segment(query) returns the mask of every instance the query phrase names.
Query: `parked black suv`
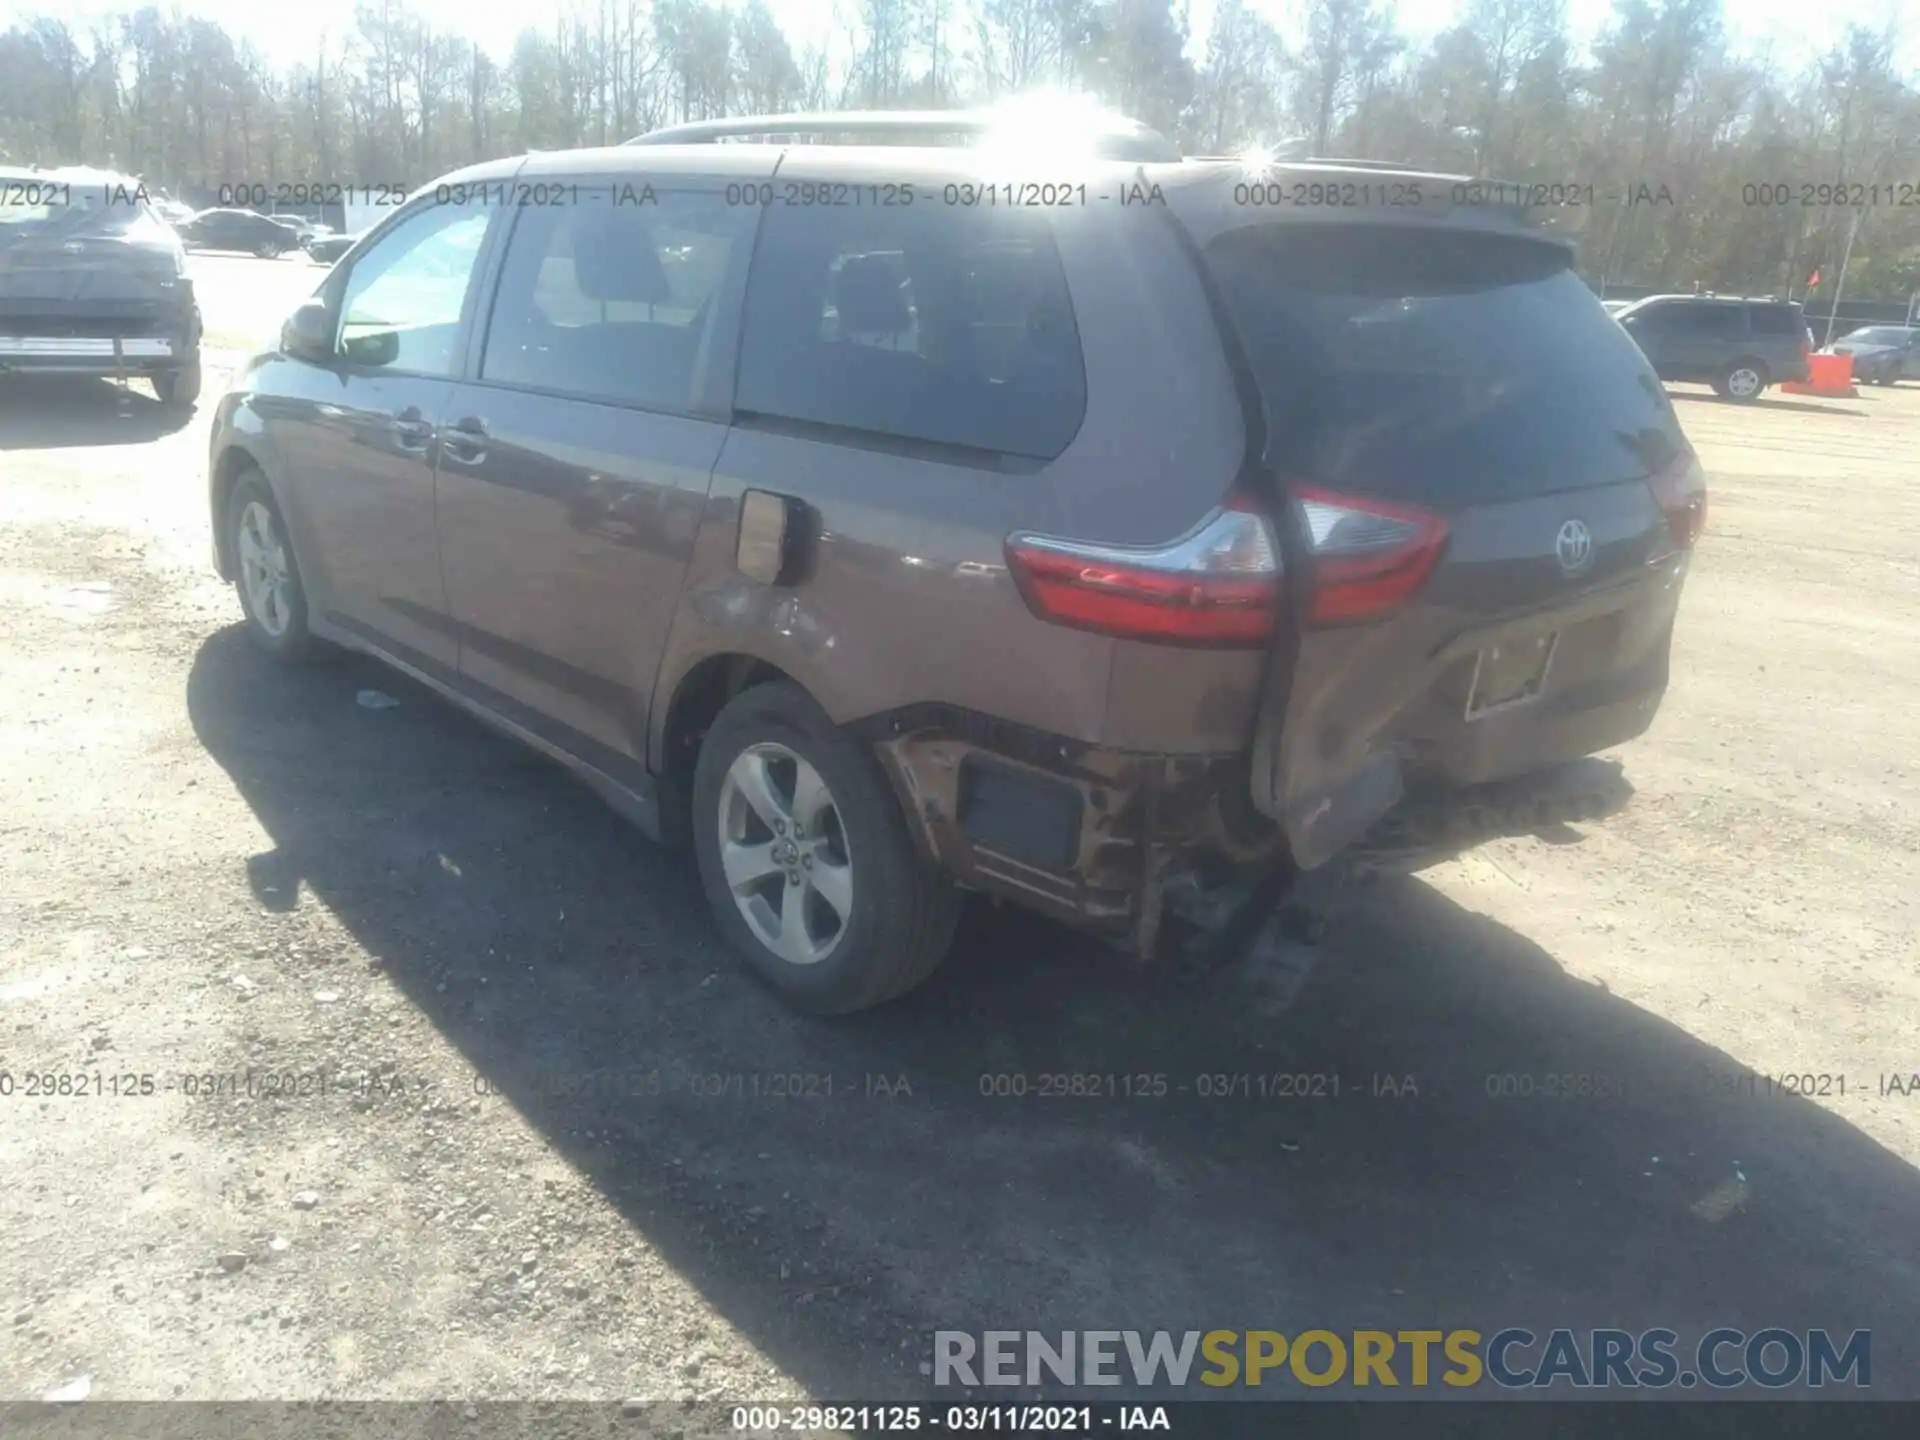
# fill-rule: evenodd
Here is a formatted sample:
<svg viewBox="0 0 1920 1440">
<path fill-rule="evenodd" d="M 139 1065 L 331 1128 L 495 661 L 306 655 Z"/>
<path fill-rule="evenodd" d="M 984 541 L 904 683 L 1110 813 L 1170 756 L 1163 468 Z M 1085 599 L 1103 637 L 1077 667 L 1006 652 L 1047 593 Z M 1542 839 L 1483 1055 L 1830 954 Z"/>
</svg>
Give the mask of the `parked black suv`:
<svg viewBox="0 0 1920 1440">
<path fill-rule="evenodd" d="M 1507 211 L 1454 203 L 1459 178 L 1326 163 L 1163 160 L 1151 136 L 1123 129 L 1044 169 L 948 146 L 708 143 L 718 126 L 651 143 L 494 161 L 448 177 L 390 215 L 332 270 L 220 403 L 210 443 L 214 555 L 262 649 L 291 662 L 323 638 L 370 652 L 573 768 L 653 833 L 690 839 L 718 925 L 747 960 L 797 1006 L 844 1012 L 904 993 L 939 963 L 965 889 L 1012 899 L 1104 936 L 1137 959 L 1221 955 L 1274 926 L 1274 898 L 1338 857 L 1399 864 L 1619 807 L 1618 768 L 1585 758 L 1644 732 L 1667 688 L 1670 635 L 1706 498 L 1700 466 L 1652 369 L 1574 271 L 1572 249 Z"/>
<path fill-rule="evenodd" d="M 151 208 L 137 179 L 93 169 L 0 170 L 0 372 L 148 378 L 163 404 L 190 408 L 199 395 L 201 321 L 180 240 Z"/>
<path fill-rule="evenodd" d="M 1775 383 L 1807 380 L 1812 341 L 1800 303 L 1775 300 L 1686 295 L 1650 296 L 1621 311 L 1615 318 L 1633 336 L 1663 381 L 1710 383 L 1723 398 L 1752 401 Z"/>
</svg>

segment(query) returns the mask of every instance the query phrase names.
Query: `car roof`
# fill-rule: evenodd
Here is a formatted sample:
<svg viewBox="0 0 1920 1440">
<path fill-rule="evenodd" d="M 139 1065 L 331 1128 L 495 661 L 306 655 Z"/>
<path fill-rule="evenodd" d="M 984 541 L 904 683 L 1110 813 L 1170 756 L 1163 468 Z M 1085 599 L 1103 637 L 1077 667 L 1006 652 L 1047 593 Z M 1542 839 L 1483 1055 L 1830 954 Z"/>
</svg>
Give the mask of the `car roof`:
<svg viewBox="0 0 1920 1440">
<path fill-rule="evenodd" d="M 39 167 L 35 166 L 0 165 L 0 177 L 12 182 L 32 182 L 84 186 L 122 186 L 130 189 L 142 187 L 144 183 L 137 177 L 113 170 L 84 166 Z"/>
<path fill-rule="evenodd" d="M 859 182 L 1009 178 L 1006 156 L 975 148 L 933 145 L 772 144 L 747 141 L 667 143 L 651 141 L 616 146 L 547 151 L 483 162 L 442 177 L 435 185 L 496 181 L 518 176 L 585 174 L 610 177 L 703 176 L 749 179 L 797 170 Z M 1164 187 L 1198 185 L 1227 176 L 1246 177 L 1247 163 L 1236 157 L 1195 157 L 1153 162 L 1090 155 L 1055 166 L 1046 178 L 1069 183 L 1133 174 Z M 1260 173 L 1269 176 L 1297 175 L 1302 178 L 1364 172 L 1371 178 L 1398 176 L 1441 182 L 1462 182 L 1469 178 L 1380 162 L 1312 159 L 1276 162 Z"/>
<path fill-rule="evenodd" d="M 1181 152 L 1170 139 L 1138 121 L 1107 109 L 1041 95 L 991 108 L 879 111 L 829 111 L 738 116 L 689 122 L 660 129 L 624 142 L 630 147 L 713 142 L 753 136 L 867 136 L 899 146 L 918 138 L 953 137 L 971 142 L 1005 128 L 1024 133 L 1034 128 L 1068 125 L 1083 136 L 1090 150 L 1106 158 L 1138 162 L 1178 160 Z"/>
<path fill-rule="evenodd" d="M 1748 297 L 1728 295 L 1677 293 L 1646 296 L 1634 302 L 1634 306 L 1648 305 L 1656 303 L 1667 304 L 1681 303 L 1703 305 L 1771 306 L 1782 308 L 1801 308 L 1801 302 L 1781 299 L 1777 297 Z"/>
<path fill-rule="evenodd" d="M 770 144 L 750 141 L 667 143 L 651 140 L 647 143 L 533 153 L 471 165 L 417 191 L 416 195 L 447 186 L 593 178 L 616 184 L 714 177 L 724 181 L 823 180 L 864 186 L 896 184 L 938 188 L 953 183 L 998 183 L 1012 180 L 1087 186 L 1089 198 L 1112 199 L 1137 185 L 1178 206 L 1199 244 L 1236 224 L 1284 219 L 1307 222 L 1357 218 L 1355 211 L 1325 206 L 1278 206 L 1268 209 L 1232 203 L 1232 192 L 1250 178 L 1271 183 L 1360 181 L 1382 190 L 1396 183 L 1424 191 L 1428 204 L 1378 209 L 1367 218 L 1523 233 L 1534 239 L 1571 244 L 1550 230 L 1528 223 L 1524 207 L 1488 205 L 1453 206 L 1446 203 L 1451 186 L 1469 178 L 1382 162 L 1310 159 L 1282 160 L 1253 169 L 1240 157 L 1196 157 L 1153 163 L 1089 156 L 1042 168 L 973 146 L 914 145 Z"/>
<path fill-rule="evenodd" d="M 518 159 L 477 166 L 439 183 L 482 183 L 515 175 L 523 181 L 543 176 L 592 175 L 613 180 L 709 177 L 740 181 L 771 179 L 775 173 L 842 180 L 859 184 L 892 183 L 934 184 L 988 178 L 998 162 L 976 149 L 942 146 L 770 144 L 737 142 L 631 145 L 533 153 Z M 1072 166 L 1072 179 L 1083 182 L 1103 175 L 1130 174 L 1139 169 L 1138 162 L 1092 159 Z"/>
<path fill-rule="evenodd" d="M 62 184 L 133 190 L 146 188 L 145 183 L 140 177 L 125 172 L 89 166 L 65 166 L 38 171 L 35 178 Z"/>
</svg>

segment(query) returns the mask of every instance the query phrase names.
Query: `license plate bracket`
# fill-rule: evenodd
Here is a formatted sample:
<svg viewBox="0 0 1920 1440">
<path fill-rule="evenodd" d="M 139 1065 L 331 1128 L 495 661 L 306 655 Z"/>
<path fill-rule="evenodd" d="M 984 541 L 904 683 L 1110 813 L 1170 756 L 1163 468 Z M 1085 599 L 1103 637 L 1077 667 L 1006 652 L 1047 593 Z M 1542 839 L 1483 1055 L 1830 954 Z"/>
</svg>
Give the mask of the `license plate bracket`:
<svg viewBox="0 0 1920 1440">
<path fill-rule="evenodd" d="M 1465 711 L 1465 720 L 1471 722 L 1537 701 L 1545 688 L 1559 640 L 1558 631 L 1507 641 L 1482 648 L 1477 654 Z"/>
</svg>

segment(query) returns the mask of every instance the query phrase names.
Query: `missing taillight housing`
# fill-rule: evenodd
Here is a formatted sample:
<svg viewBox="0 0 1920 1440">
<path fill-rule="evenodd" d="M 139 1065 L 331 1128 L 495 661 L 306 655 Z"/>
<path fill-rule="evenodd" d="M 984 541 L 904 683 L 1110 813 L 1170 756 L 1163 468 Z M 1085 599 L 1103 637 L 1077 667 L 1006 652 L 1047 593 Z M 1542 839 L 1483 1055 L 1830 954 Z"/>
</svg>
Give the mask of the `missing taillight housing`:
<svg viewBox="0 0 1920 1440">
<path fill-rule="evenodd" d="M 1665 515 L 1674 544 L 1681 549 L 1690 548 L 1704 531 L 1707 516 L 1708 492 L 1703 469 L 1695 455 L 1688 453 L 1647 477 L 1647 484 Z"/>
<path fill-rule="evenodd" d="M 1293 491 L 1313 559 L 1313 586 L 1308 620 L 1321 626 L 1369 620 L 1395 610 L 1420 590 L 1438 562 L 1448 535 L 1445 519 L 1413 506 L 1343 494 L 1308 485 L 1296 485 Z"/>
<path fill-rule="evenodd" d="M 1004 548 L 1010 571 L 1033 613 L 1055 623 L 1124 638 L 1195 647 L 1256 648 L 1265 645 L 1273 634 L 1280 595 L 1278 549 L 1264 515 L 1250 502 L 1235 498 L 1188 536 L 1160 547 L 1110 546 L 1023 533 L 1009 537 Z"/>
</svg>

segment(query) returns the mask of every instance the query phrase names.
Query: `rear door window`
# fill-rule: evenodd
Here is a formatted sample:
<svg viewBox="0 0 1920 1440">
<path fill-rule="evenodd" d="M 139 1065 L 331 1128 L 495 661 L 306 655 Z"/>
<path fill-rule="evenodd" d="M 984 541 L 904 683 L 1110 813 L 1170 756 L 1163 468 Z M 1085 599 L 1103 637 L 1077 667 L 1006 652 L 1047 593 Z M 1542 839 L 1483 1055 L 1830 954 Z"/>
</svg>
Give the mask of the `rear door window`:
<svg viewBox="0 0 1920 1440">
<path fill-rule="evenodd" d="M 1720 339 L 1733 339 L 1745 336 L 1748 332 L 1747 312 L 1744 307 L 1717 304 L 1681 308 L 1692 331 L 1705 337 Z"/>
<path fill-rule="evenodd" d="M 766 212 L 747 292 L 736 405 L 744 413 L 862 433 L 1042 459 L 1057 457 L 1080 427 L 1087 399 L 1079 339 L 1061 265 L 1046 220 L 1040 215 L 927 206 L 891 208 L 786 207 Z"/>
<path fill-rule="evenodd" d="M 1771 306 L 1753 307 L 1750 313 L 1750 322 L 1753 333 L 1771 337 L 1800 339 L 1805 327 L 1801 314 L 1785 307 Z"/>
<path fill-rule="evenodd" d="M 1291 475 L 1443 510 L 1638 478 L 1670 460 L 1684 443 L 1670 403 L 1639 349 L 1573 271 L 1565 248 L 1521 237 L 1374 224 L 1255 226 L 1226 233 L 1207 246 L 1207 259 L 1264 401 L 1268 465 Z"/>
</svg>

